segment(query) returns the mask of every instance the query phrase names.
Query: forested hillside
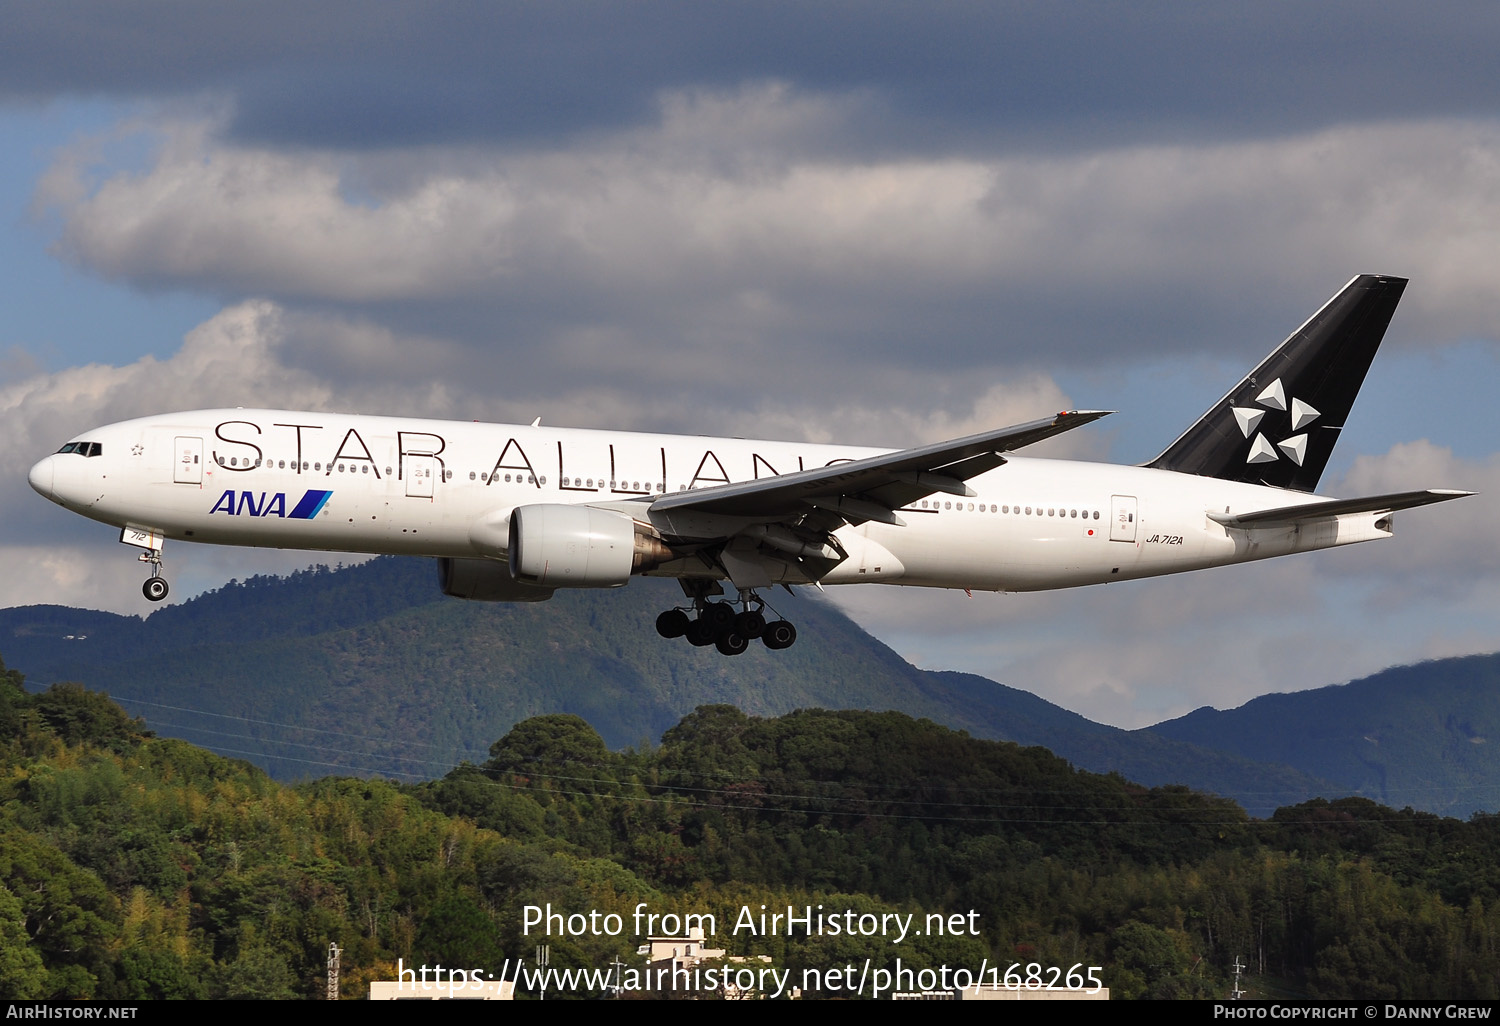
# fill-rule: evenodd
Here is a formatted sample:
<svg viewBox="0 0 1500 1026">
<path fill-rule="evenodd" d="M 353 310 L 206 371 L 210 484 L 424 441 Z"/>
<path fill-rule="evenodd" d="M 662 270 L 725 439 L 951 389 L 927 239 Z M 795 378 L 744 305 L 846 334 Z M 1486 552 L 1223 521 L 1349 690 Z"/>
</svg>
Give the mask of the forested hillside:
<svg viewBox="0 0 1500 1026">
<path fill-rule="evenodd" d="M 566 714 L 521 722 L 491 747 L 489 759 L 420 786 L 335 777 L 287 788 L 248 766 L 148 732 L 106 698 L 68 685 L 29 695 L 15 672 L 0 674 L 0 993 L 7 997 L 318 997 L 328 943 L 344 948 L 343 996 L 360 997 L 368 980 L 393 977 L 396 961 L 498 969 L 505 958 L 530 958 L 539 938 L 521 934 L 525 904 L 630 916 L 635 908 L 715 915 L 719 943 L 735 953 L 771 954 L 786 971 L 856 962 L 975 968 L 979 964 L 1099 965 L 1115 996 L 1206 996 L 1227 990 L 1227 967 L 1236 955 L 1252 964 L 1252 995 L 1500 997 L 1500 817 L 1450 821 L 1353 800 L 1308 803 L 1257 822 L 1226 800 L 1077 771 L 1043 750 L 978 739 L 899 714 L 808 711 L 766 720 L 724 706 L 700 708 L 666 733 L 659 747 L 613 752 L 586 722 Z M 904 914 L 973 913 L 977 936 L 841 937 L 732 934 L 740 910 L 767 906 Z M 553 966 L 598 967 L 632 956 L 638 939 L 629 929 L 620 936 L 550 937 Z"/>
<path fill-rule="evenodd" d="M 549 713 L 573 713 L 589 721 L 615 750 L 653 740 L 700 704 L 729 703 L 755 715 L 775 715 L 806 707 L 896 710 L 989 738 L 1042 746 L 1087 769 L 1118 772 L 1149 784 L 1180 783 L 1237 797 L 1257 815 L 1337 789 L 1315 775 L 1179 741 L 1099 724 L 1023 691 L 971 674 L 928 672 L 913 666 L 824 601 L 778 593 L 773 602 L 800 627 L 797 645 L 777 653 L 757 645 L 733 659 L 656 636 L 655 613 L 682 600 L 675 582 L 643 578 L 618 591 L 572 590 L 539 604 L 470 603 L 440 596 L 433 561 L 390 557 L 335 571 L 317 567 L 285 578 L 254 577 L 140 618 L 51 606 L 0 609 L 0 650 L 37 685 L 73 680 L 112 694 L 159 732 L 249 759 L 285 782 L 331 773 L 378 774 L 413 781 L 441 776 L 463 760 L 483 761 L 488 744 L 522 719 Z"/>
<path fill-rule="evenodd" d="M 1500 811 L 1500 653 L 1433 660 L 1412 666 L 1393 667 L 1353 683 L 1291 694 L 1263 695 L 1234 710 L 1203 709 L 1150 728 L 1153 735 L 1204 746 L 1234 755 L 1285 764 L 1386 804 L 1415 807 L 1465 817 L 1474 811 Z"/>
</svg>

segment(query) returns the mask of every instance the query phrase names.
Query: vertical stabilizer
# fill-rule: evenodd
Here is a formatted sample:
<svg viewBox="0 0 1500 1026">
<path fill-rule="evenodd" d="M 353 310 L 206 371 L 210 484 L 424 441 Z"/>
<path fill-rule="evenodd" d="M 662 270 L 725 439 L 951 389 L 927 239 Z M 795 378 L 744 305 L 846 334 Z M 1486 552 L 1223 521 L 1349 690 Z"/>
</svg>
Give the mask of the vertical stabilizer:
<svg viewBox="0 0 1500 1026">
<path fill-rule="evenodd" d="M 1361 275 L 1354 279 L 1147 467 L 1304 491 L 1315 490 L 1408 280 L 1389 276 Z"/>
</svg>

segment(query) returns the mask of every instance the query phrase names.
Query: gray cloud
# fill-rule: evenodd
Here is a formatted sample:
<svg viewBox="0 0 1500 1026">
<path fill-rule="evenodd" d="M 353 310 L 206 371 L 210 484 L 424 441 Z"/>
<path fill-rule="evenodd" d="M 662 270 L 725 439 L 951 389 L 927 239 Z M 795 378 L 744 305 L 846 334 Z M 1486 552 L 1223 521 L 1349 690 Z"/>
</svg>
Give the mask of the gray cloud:
<svg viewBox="0 0 1500 1026">
<path fill-rule="evenodd" d="M 0 52 L 0 94 L 20 98 L 92 95 L 155 97 L 211 92 L 234 98 L 236 139 L 278 145 L 363 149 L 564 137 L 648 122 L 658 93 L 689 88 L 723 89 L 771 78 L 822 93 L 871 95 L 870 116 L 829 142 L 875 152 L 1004 144 L 1067 149 L 1112 141 L 1263 135 L 1349 122 L 1491 111 L 1500 98 L 1490 64 L 1500 38 L 1500 17 L 1491 5 L 1471 2 L 1431 9 L 1338 2 L 1302 6 L 1096 3 L 1085 10 L 1067 5 L 872 2 L 857 4 L 556 2 L 543 5 L 489 4 L 460 0 L 378 6 L 341 0 L 311 5 L 272 0 L 250 7 L 170 2 L 62 0 L 44 6 L 8 3 Z"/>
<path fill-rule="evenodd" d="M 967 403 L 1014 368 L 1086 367 L 1219 349 L 1259 357 L 1357 270 L 1416 276 L 1394 333 L 1402 338 L 1500 337 L 1500 319 L 1490 299 L 1500 199 L 1492 168 L 1500 156 L 1500 129 L 1490 122 L 1400 123 L 1233 144 L 1142 146 L 1069 156 L 835 161 L 802 154 L 799 140 L 848 114 L 843 105 L 773 84 L 730 93 L 664 96 L 656 124 L 565 149 L 340 157 L 328 151 L 276 151 L 227 143 L 210 122 L 159 122 L 159 154 L 144 172 L 112 171 L 87 144 L 57 160 L 36 199 L 61 220 L 57 251 L 78 266 L 145 289 L 184 289 L 224 296 L 267 295 L 297 311 L 374 325 L 399 338 L 423 337 L 426 367 L 488 379 L 491 388 L 555 394 L 547 382 L 635 395 L 684 394 L 739 410 L 772 393 L 795 405 L 831 395 L 860 395 L 877 404 L 917 393 Z M 392 351 L 357 352 L 332 337 L 291 356 L 321 374 L 370 374 Z M 749 143 L 722 129 L 725 122 L 750 124 Z"/>
</svg>

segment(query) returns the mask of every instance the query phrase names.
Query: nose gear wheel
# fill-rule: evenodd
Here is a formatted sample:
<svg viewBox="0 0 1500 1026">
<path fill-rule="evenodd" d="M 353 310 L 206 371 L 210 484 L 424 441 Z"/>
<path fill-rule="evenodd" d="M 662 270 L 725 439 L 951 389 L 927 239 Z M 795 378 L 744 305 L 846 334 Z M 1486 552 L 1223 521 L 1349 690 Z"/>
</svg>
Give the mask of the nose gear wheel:
<svg viewBox="0 0 1500 1026">
<path fill-rule="evenodd" d="M 151 576 L 143 583 L 142 592 L 147 601 L 159 602 L 165 599 L 169 592 L 169 585 L 167 581 L 162 575 L 162 561 L 160 549 L 152 549 L 140 555 L 138 559 L 151 565 Z"/>
</svg>

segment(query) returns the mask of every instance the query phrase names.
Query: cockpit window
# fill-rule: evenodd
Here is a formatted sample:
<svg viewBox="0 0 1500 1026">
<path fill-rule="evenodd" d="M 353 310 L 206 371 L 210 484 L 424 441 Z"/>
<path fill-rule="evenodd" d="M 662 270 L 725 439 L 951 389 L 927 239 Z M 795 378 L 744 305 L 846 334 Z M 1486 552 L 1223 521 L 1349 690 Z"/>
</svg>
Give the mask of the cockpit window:
<svg viewBox="0 0 1500 1026">
<path fill-rule="evenodd" d="M 97 442 L 78 441 L 67 443 L 59 450 L 59 454 L 68 453 L 73 453 L 89 457 L 100 456 L 102 452 L 102 444 Z"/>
</svg>

